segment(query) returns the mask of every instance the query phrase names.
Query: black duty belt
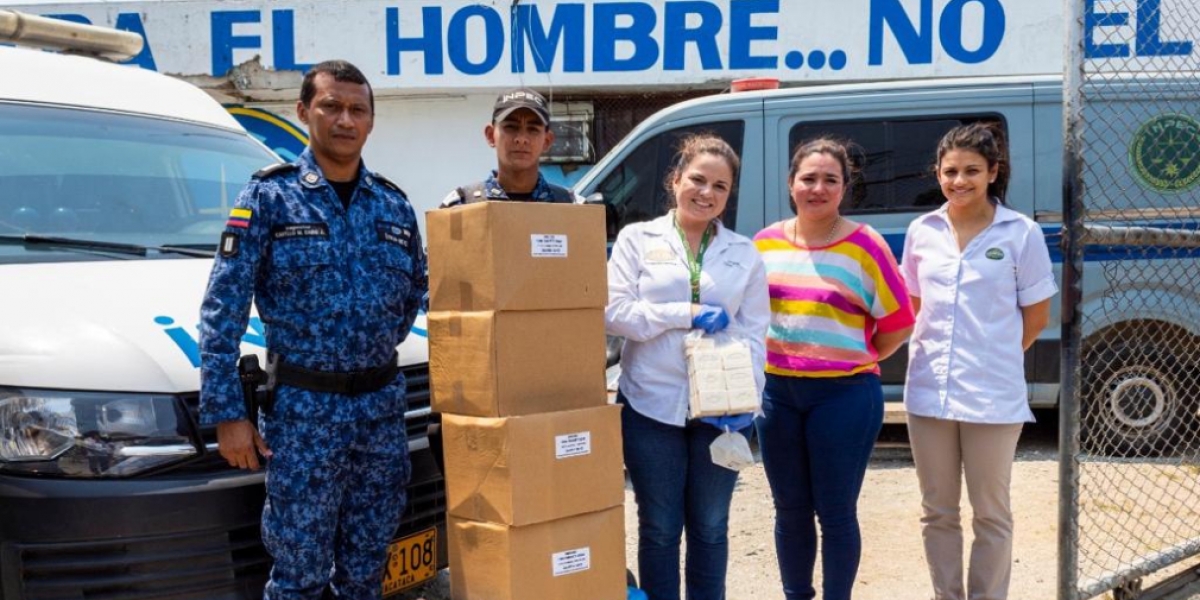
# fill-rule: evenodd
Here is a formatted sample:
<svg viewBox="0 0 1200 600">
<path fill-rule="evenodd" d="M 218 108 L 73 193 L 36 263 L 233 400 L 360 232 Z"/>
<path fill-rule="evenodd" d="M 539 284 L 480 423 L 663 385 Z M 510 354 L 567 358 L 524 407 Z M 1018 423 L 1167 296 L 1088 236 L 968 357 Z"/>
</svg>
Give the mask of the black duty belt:
<svg viewBox="0 0 1200 600">
<path fill-rule="evenodd" d="M 395 354 L 389 362 L 381 366 L 365 370 L 346 372 L 327 372 L 308 369 L 289 364 L 280 358 L 276 358 L 273 365 L 276 385 L 286 385 L 317 392 L 355 395 L 377 391 L 385 387 L 393 381 L 401 370 L 397 363 Z"/>
</svg>

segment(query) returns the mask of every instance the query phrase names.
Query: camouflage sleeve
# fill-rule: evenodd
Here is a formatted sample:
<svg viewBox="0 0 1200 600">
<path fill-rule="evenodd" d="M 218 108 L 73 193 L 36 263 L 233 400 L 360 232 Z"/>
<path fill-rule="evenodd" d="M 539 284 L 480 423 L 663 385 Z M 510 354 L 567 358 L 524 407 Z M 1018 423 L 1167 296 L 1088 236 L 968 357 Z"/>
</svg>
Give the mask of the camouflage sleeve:
<svg viewBox="0 0 1200 600">
<path fill-rule="evenodd" d="M 272 186 L 254 179 L 239 195 L 220 240 L 200 314 L 201 391 L 200 398 L 201 423 L 208 425 L 247 418 L 243 396 L 237 371 L 241 340 L 246 330 L 260 265 L 264 252 L 268 229 L 265 216 L 261 210 Z"/>
<path fill-rule="evenodd" d="M 413 268 L 412 273 L 412 285 L 406 305 L 405 322 L 403 331 L 404 335 L 402 339 L 406 338 L 416 318 L 419 311 L 427 306 L 428 282 L 428 268 L 426 255 L 419 229 L 414 224 L 413 231 L 413 242 L 410 247 Z"/>
</svg>

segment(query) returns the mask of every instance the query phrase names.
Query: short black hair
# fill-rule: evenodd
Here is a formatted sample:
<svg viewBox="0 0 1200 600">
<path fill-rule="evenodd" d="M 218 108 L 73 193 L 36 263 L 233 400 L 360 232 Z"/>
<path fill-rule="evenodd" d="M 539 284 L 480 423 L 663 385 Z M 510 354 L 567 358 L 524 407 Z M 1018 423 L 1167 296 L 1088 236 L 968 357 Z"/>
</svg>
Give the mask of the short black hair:
<svg viewBox="0 0 1200 600">
<path fill-rule="evenodd" d="M 374 104 L 373 89 L 363 73 L 355 66 L 347 61 L 341 60 L 327 60 L 313 66 L 304 76 L 300 92 L 300 101 L 305 107 L 309 107 L 316 93 L 314 80 L 319 73 L 326 73 L 332 76 L 335 81 L 358 84 L 367 86 L 372 112 L 374 112 Z"/>
</svg>

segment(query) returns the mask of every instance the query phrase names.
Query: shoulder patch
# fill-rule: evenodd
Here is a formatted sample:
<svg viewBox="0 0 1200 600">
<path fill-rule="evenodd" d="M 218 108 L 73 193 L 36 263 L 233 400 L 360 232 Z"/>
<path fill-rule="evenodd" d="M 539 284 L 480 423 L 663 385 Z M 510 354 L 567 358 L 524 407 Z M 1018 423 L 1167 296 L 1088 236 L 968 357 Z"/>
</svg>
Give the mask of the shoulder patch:
<svg viewBox="0 0 1200 600">
<path fill-rule="evenodd" d="M 296 164 L 283 162 L 267 166 L 254 173 L 252 177 L 256 179 L 261 179 L 280 173 L 286 172 L 298 168 Z"/>
<path fill-rule="evenodd" d="M 378 181 L 387 187 L 390 188 L 399 193 L 407 199 L 407 195 L 402 188 L 387 178 L 376 172 L 377 173 L 373 173 L 373 177 Z"/>
</svg>

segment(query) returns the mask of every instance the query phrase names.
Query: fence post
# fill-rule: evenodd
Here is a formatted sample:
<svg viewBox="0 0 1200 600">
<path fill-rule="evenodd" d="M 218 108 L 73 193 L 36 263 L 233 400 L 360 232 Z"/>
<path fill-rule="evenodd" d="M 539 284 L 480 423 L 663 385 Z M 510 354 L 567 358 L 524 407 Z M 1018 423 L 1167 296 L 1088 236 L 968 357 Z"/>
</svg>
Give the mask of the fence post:
<svg viewBox="0 0 1200 600">
<path fill-rule="evenodd" d="M 1059 493 L 1058 576 L 1058 600 L 1076 600 L 1078 596 L 1078 484 L 1079 418 L 1078 393 L 1079 362 L 1082 253 L 1079 243 L 1083 209 L 1081 165 L 1082 133 L 1081 123 L 1083 71 L 1084 5 L 1087 0 L 1064 0 L 1065 43 L 1064 52 L 1064 99 L 1063 204 L 1062 219 L 1063 289 L 1061 299 L 1062 330 L 1061 335 L 1061 368 L 1059 398 Z"/>
</svg>

